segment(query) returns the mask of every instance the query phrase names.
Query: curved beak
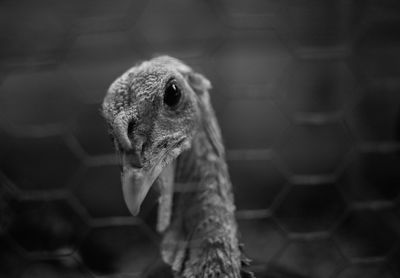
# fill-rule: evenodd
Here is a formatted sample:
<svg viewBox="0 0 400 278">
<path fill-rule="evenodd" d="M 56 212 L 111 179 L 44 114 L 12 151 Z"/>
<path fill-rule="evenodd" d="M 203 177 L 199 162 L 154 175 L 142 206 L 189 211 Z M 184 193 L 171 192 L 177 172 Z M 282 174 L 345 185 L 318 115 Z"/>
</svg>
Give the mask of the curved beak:
<svg viewBox="0 0 400 278">
<path fill-rule="evenodd" d="M 133 140 L 128 137 L 129 122 L 132 122 L 131 117 L 127 117 L 125 113 L 120 113 L 120 115 L 115 119 L 113 124 L 115 137 L 118 144 L 117 152 L 121 155 L 122 172 L 121 173 L 122 189 L 124 198 L 128 208 L 133 215 L 137 215 L 139 213 L 140 207 L 148 192 L 151 186 L 162 170 L 161 166 L 156 164 L 152 167 L 144 166 L 141 153 L 143 145 L 144 139 L 138 136 Z"/>
<path fill-rule="evenodd" d="M 137 215 L 140 211 L 140 207 L 152 184 L 151 177 L 146 173 L 144 173 L 141 169 L 127 168 L 123 170 L 121 175 L 122 183 L 123 195 L 126 203 L 129 210 L 133 215 Z"/>
<path fill-rule="evenodd" d="M 129 158 L 126 157 L 130 155 L 123 154 L 122 159 L 122 171 L 121 175 L 122 187 L 122 192 L 124 196 L 125 202 L 130 212 L 134 215 L 139 215 L 140 207 L 151 187 L 157 179 L 161 195 L 160 198 L 160 203 L 167 209 L 170 205 L 172 192 L 173 191 L 174 173 L 175 169 L 173 161 L 166 163 L 156 162 L 153 166 L 138 168 L 129 163 Z M 164 160 L 160 159 L 158 160 L 162 161 Z"/>
<path fill-rule="evenodd" d="M 140 211 L 140 207 L 152 185 L 157 178 L 163 170 L 161 163 L 158 163 L 150 167 L 137 168 L 128 163 L 125 154 L 123 154 L 122 163 L 122 171 L 121 175 L 122 187 L 124 198 L 129 210 L 133 215 L 137 215 Z"/>
</svg>

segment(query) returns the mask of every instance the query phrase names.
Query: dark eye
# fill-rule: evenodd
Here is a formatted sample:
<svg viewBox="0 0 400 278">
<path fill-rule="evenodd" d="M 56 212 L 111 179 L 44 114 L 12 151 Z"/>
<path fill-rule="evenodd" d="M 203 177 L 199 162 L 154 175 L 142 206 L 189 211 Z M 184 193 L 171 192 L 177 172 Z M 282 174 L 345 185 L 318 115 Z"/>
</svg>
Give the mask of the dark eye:
<svg viewBox="0 0 400 278">
<path fill-rule="evenodd" d="M 179 102 L 181 98 L 181 91 L 177 85 L 175 81 L 170 81 L 167 85 L 165 89 L 164 98 L 164 103 L 170 107 L 172 108 L 176 106 Z"/>
</svg>

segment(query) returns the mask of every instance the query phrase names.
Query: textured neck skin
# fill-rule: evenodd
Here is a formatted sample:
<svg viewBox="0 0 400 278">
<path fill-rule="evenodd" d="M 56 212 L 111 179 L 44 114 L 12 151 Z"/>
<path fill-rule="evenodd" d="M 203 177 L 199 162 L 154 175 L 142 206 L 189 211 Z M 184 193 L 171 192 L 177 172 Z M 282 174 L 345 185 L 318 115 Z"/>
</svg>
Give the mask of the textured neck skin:
<svg viewBox="0 0 400 278">
<path fill-rule="evenodd" d="M 237 236 L 237 226 L 234 215 L 235 207 L 233 201 L 232 188 L 225 160 L 224 151 L 218 126 L 213 111 L 207 111 L 207 115 L 193 139 L 191 149 L 182 153 L 177 162 L 176 178 L 178 183 L 181 184 L 178 203 L 174 213 L 172 224 L 165 234 L 162 246 L 162 255 L 164 260 L 171 265 L 176 277 L 240 277 L 241 258 Z"/>
</svg>

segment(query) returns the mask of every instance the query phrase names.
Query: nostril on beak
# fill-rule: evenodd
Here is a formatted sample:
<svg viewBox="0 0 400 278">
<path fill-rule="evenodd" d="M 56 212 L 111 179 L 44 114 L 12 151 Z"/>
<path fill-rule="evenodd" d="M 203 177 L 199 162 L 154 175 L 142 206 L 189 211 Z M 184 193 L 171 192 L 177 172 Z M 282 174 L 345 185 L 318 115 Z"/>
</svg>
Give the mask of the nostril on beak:
<svg viewBox="0 0 400 278">
<path fill-rule="evenodd" d="M 128 120 L 124 117 L 121 116 L 115 123 L 115 132 L 117 141 L 120 147 L 120 151 L 122 155 L 122 163 L 137 168 L 143 168 L 143 150 L 145 138 L 141 135 L 139 130 L 137 130 L 137 122 L 133 119 Z"/>
<path fill-rule="evenodd" d="M 128 122 L 127 133 L 129 139 L 131 143 L 131 149 L 127 151 L 127 162 L 132 166 L 138 168 L 142 168 L 143 166 L 143 157 L 144 137 L 136 132 L 135 131 L 135 122 L 133 121 Z"/>
<path fill-rule="evenodd" d="M 132 121 L 129 121 L 127 128 L 127 130 L 128 138 L 132 138 L 133 136 L 134 129 L 135 125 L 135 121 L 134 120 L 130 120 Z"/>
</svg>

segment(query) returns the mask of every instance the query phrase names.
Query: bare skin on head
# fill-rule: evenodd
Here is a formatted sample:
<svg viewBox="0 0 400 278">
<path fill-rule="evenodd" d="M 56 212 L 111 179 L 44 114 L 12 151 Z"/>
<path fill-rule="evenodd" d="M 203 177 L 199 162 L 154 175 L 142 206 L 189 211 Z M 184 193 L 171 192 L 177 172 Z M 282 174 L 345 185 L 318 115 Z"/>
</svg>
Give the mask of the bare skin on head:
<svg viewBox="0 0 400 278">
<path fill-rule="evenodd" d="M 122 169 L 121 178 L 124 197 L 131 214 L 137 215 L 143 201 L 151 186 L 156 183 L 160 186 L 160 197 L 158 230 L 164 233 L 161 251 L 164 261 L 172 267 L 175 277 L 240 277 L 242 260 L 238 242 L 237 226 L 234 216 L 235 209 L 230 181 L 225 159 L 225 153 L 218 125 L 210 103 L 208 91 L 211 87 L 210 83 L 206 78 L 178 60 L 167 56 L 162 56 L 142 63 L 128 70 L 111 85 L 103 103 L 103 114 L 109 126 L 115 147 L 121 159 Z M 172 201 L 173 187 L 176 182 L 185 184 L 175 209 L 172 214 Z"/>
</svg>

